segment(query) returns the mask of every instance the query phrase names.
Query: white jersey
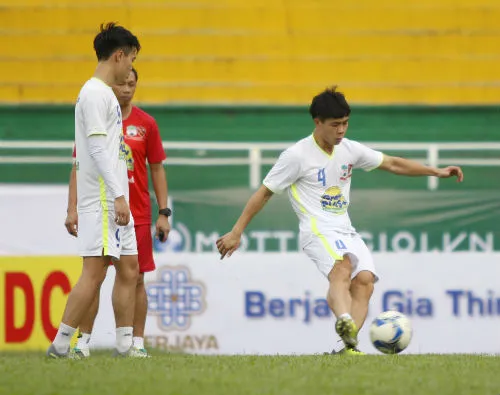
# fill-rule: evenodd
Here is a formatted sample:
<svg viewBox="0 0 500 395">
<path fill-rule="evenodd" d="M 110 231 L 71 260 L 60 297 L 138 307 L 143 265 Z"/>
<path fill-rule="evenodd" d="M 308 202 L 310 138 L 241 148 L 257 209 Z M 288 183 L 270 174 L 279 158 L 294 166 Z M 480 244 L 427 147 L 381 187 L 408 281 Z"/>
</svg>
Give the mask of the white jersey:
<svg viewBox="0 0 500 395">
<path fill-rule="evenodd" d="M 96 78 L 92 78 L 85 83 L 80 92 L 75 109 L 75 129 L 78 212 L 90 212 L 101 208 L 105 210 L 114 211 L 114 199 L 99 173 L 88 151 L 88 138 L 93 135 L 106 135 L 106 148 L 118 181 L 124 192 L 128 202 L 128 192 L 127 161 L 131 159 L 131 151 L 124 145 L 122 127 L 122 118 L 120 106 L 112 89 L 102 81 Z"/>
<path fill-rule="evenodd" d="M 318 146 L 312 135 L 301 140 L 283 152 L 262 183 L 274 193 L 280 193 L 287 190 L 292 206 L 300 221 L 301 243 L 304 247 L 314 234 L 319 236 L 330 231 L 347 234 L 354 234 L 355 230 L 351 223 L 348 213 L 352 170 L 358 168 L 368 171 L 378 167 L 382 163 L 383 157 L 382 153 L 371 149 L 360 143 L 344 138 L 339 145 L 335 146 L 332 155 L 328 154 Z"/>
</svg>

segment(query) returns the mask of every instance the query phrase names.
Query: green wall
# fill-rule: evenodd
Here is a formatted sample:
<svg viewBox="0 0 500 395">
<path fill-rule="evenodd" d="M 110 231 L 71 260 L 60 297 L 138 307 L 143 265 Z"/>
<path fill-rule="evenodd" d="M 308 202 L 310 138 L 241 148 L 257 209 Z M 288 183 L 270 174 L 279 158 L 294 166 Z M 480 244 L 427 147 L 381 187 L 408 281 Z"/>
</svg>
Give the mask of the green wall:
<svg viewBox="0 0 500 395">
<path fill-rule="evenodd" d="M 164 141 L 243 141 L 292 142 L 307 135 L 314 129 L 306 107 L 144 107 L 158 122 Z M 359 141 L 443 142 L 452 141 L 500 141 L 498 126 L 500 122 L 500 109 L 493 107 L 354 107 L 352 114 L 348 136 Z M 0 140 L 73 140 L 74 132 L 73 106 L 5 106 L 0 108 Z M 250 181 L 247 166 L 211 167 L 170 166 L 167 171 L 171 190 L 191 190 L 236 187 L 247 187 Z M 0 164 L 0 182 L 47 183 L 67 183 L 70 164 L 47 165 L 31 164 L 14 165 Z M 399 178 L 385 174 L 369 175 L 360 172 L 353 184 L 354 188 L 385 188 L 426 189 L 426 179 Z M 466 169 L 466 184 L 460 185 L 450 182 L 442 182 L 440 188 L 448 189 L 467 188 L 500 188 L 500 178 L 496 167 L 471 167 Z M 56 155 L 69 157 L 70 151 L 49 152 L 33 150 L 30 155 Z M 1 155 L 21 155 L 20 151 L 0 150 Z M 480 155 L 498 156 L 498 152 L 485 152 Z M 178 156 L 179 152 L 167 151 L 170 156 Z M 411 157 L 411 153 L 396 152 Z M 182 155 L 193 155 L 193 152 L 186 152 Z"/>
<path fill-rule="evenodd" d="M 190 107 L 142 107 L 157 119 L 164 140 L 181 141 L 294 141 L 306 135 L 312 130 L 313 125 L 306 108 L 298 107 Z M 352 113 L 349 134 L 351 138 L 363 141 L 484 141 L 500 140 L 497 127 L 500 123 L 500 107 L 355 107 Z M 72 140 L 74 131 L 73 106 L 18 106 L 0 106 L 0 139 L 57 140 Z"/>
</svg>

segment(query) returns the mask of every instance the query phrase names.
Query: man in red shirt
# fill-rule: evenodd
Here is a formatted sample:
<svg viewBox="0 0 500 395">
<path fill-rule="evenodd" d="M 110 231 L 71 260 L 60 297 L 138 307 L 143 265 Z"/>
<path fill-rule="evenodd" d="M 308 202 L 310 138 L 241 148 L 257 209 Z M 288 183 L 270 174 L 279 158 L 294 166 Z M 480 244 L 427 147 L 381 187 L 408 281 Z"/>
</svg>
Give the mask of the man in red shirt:
<svg viewBox="0 0 500 395">
<path fill-rule="evenodd" d="M 162 242 L 167 239 L 170 228 L 168 218 L 172 212 L 167 207 L 167 184 L 165 170 L 162 163 L 166 158 L 157 124 L 153 117 L 132 104 L 138 78 L 137 70 L 133 69 L 124 84 L 113 86 L 113 90 L 119 102 L 122 114 L 124 139 L 129 151 L 127 155 L 129 163 L 128 170 L 129 184 L 130 208 L 133 216 L 138 248 L 139 268 L 140 274 L 136 289 L 136 300 L 133 330 L 133 351 L 130 356 L 145 357 L 149 356 L 144 346 L 144 331 L 148 305 L 146 292 L 144 284 L 144 273 L 155 270 L 151 230 L 151 209 L 146 161 L 150 166 L 151 177 L 159 209 L 159 215 L 156 225 L 156 235 Z M 97 297 L 87 315 L 80 325 L 80 335 L 73 353 L 80 357 L 86 357 L 90 355 L 88 343 L 98 309 L 99 301 Z M 68 213 L 65 225 L 69 233 L 76 237 L 78 229 L 78 223 L 76 189 L 76 169 L 74 165 L 70 179 L 68 205 Z M 76 146 L 72 155 L 76 157 Z"/>
</svg>

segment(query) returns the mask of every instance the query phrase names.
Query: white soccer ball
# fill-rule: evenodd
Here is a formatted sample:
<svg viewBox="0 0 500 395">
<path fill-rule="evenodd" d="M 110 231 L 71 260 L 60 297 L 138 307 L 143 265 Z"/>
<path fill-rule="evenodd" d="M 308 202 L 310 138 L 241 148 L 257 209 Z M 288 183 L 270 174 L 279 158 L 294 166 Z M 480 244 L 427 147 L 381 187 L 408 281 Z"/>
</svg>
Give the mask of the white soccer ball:
<svg viewBox="0 0 500 395">
<path fill-rule="evenodd" d="M 377 316 L 373 321 L 370 327 L 370 339 L 375 348 L 381 352 L 387 354 L 397 354 L 404 350 L 409 344 L 412 337 L 412 327 L 408 318 L 403 314 L 397 311 L 386 311 Z"/>
</svg>

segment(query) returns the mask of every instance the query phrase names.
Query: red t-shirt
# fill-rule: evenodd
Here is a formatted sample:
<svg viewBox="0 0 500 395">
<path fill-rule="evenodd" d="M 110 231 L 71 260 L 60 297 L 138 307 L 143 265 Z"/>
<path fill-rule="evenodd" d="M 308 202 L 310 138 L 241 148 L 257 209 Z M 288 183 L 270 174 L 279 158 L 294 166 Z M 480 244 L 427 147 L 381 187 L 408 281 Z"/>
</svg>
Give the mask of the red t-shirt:
<svg viewBox="0 0 500 395">
<path fill-rule="evenodd" d="M 133 170 L 128 170 L 129 184 L 130 206 L 135 225 L 148 225 L 152 223 L 151 214 L 151 206 L 148 185 L 148 178 L 146 162 L 151 163 L 160 163 L 167 158 L 162 145 L 161 137 L 155 119 L 144 111 L 134 105 L 128 118 L 123 121 L 123 132 L 125 142 L 132 151 L 133 161 Z M 76 152 L 74 149 L 72 157 L 76 157 Z"/>
</svg>

